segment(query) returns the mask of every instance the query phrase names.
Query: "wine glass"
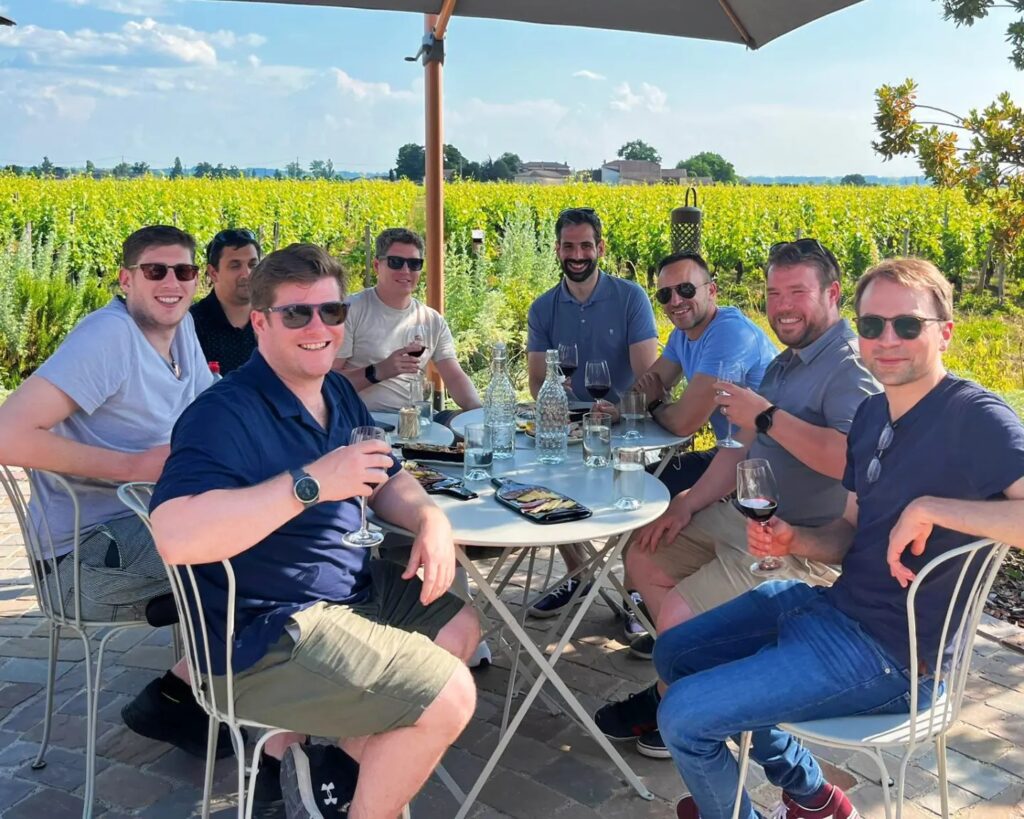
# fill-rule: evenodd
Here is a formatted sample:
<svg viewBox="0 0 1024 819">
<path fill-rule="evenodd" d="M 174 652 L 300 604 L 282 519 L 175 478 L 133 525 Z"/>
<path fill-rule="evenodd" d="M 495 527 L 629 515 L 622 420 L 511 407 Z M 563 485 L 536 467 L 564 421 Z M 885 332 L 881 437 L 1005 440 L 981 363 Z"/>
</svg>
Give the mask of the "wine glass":
<svg viewBox="0 0 1024 819">
<path fill-rule="evenodd" d="M 595 401 L 603 399 L 609 392 L 611 388 L 611 381 L 607 362 L 603 360 L 587 361 L 585 375 L 585 384 L 587 391 Z"/>
<path fill-rule="evenodd" d="M 736 506 L 746 517 L 759 523 L 762 527 L 766 527 L 769 520 L 776 512 L 778 503 L 778 491 L 776 481 L 768 461 L 764 459 L 748 459 L 740 462 L 737 466 L 737 483 Z M 752 564 L 750 569 L 754 574 L 769 576 L 783 567 L 783 562 L 779 557 L 768 556 Z"/>
<path fill-rule="evenodd" d="M 742 368 L 738 364 L 730 362 L 722 362 L 719 368 L 718 381 L 735 384 L 739 384 L 743 378 Z M 740 448 L 744 445 L 732 438 L 733 426 L 723 406 L 719 408 L 727 424 L 727 434 L 725 438 L 720 438 L 716 441 L 717 447 L 728 448 Z M 728 391 L 718 390 L 716 394 L 728 396 Z"/>
<path fill-rule="evenodd" d="M 417 324 L 408 328 L 405 335 L 405 342 L 407 347 L 411 347 L 408 354 L 418 359 L 426 351 L 426 345 L 427 331 L 424 325 Z"/>
<path fill-rule="evenodd" d="M 366 496 L 360 496 L 361 525 L 358 531 L 345 533 L 342 537 L 342 542 L 345 546 L 366 548 L 377 545 L 383 541 L 384 537 L 381 532 L 369 530 L 366 519 Z M 382 428 L 374 426 L 361 426 L 353 429 L 350 436 L 350 446 L 368 440 L 386 440 L 386 433 Z M 384 470 L 380 470 L 383 479 Z"/>
<path fill-rule="evenodd" d="M 558 349 L 559 353 L 560 367 L 566 378 L 571 379 L 578 368 L 578 349 L 575 343 L 559 344 Z"/>
</svg>

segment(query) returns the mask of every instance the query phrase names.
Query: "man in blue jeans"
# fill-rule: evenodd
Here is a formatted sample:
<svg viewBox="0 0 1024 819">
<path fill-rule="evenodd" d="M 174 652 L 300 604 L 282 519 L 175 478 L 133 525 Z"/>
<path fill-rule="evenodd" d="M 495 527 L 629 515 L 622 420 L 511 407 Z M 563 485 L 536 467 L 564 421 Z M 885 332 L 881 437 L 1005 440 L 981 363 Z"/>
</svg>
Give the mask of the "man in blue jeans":
<svg viewBox="0 0 1024 819">
<path fill-rule="evenodd" d="M 781 790 L 786 819 L 850 819 L 859 815 L 843 791 L 826 781 L 814 757 L 792 736 L 776 728 L 778 723 L 863 714 L 907 712 L 910 699 L 909 641 L 906 616 L 907 585 L 931 558 L 983 536 L 1024 547 L 1024 427 L 1006 403 L 977 385 L 946 373 L 941 358 L 953 334 L 951 286 L 931 263 L 914 259 L 895 259 L 874 267 L 857 283 L 855 306 L 862 359 L 885 391 L 863 401 L 850 428 L 844 486 L 851 492 L 842 518 L 817 528 L 793 527 L 777 518 L 764 528 L 751 521 L 746 532 L 753 555 L 796 555 L 843 566 L 842 576 L 830 589 L 814 588 L 797 581 L 771 581 L 659 636 L 653 658 L 660 676 L 669 686 L 658 710 L 658 727 L 691 793 L 677 804 L 678 819 L 728 819 L 732 814 L 739 770 L 725 739 L 748 730 L 753 731 L 752 756 Z M 919 657 L 935 657 L 946 612 L 962 565 L 956 561 L 931 575 L 917 597 Z M 918 696 L 923 707 L 929 703 L 932 681 L 924 667 Z M 750 819 L 757 816 L 745 792 L 739 816 Z"/>
</svg>

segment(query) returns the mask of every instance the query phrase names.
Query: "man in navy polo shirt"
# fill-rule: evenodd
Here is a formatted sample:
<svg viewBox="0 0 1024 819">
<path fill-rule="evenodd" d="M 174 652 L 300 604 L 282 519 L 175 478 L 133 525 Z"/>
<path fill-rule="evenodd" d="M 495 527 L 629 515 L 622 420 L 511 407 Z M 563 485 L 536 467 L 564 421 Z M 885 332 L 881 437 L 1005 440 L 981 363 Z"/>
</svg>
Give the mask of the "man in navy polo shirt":
<svg viewBox="0 0 1024 819">
<path fill-rule="evenodd" d="M 738 768 L 724 740 L 743 731 L 753 731 L 752 757 L 763 765 L 770 781 L 782 788 L 786 819 L 848 819 L 859 814 L 842 791 L 825 781 L 820 765 L 795 738 L 775 727 L 780 723 L 876 713 L 905 713 L 909 706 L 911 677 L 906 605 L 907 585 L 930 559 L 983 536 L 1024 547 L 1024 428 L 1012 410 L 991 392 L 947 373 L 941 358 L 952 337 L 952 286 L 930 262 L 894 258 L 871 269 L 857 283 L 855 306 L 862 359 L 885 391 L 862 402 L 850 430 L 844 485 L 850 493 L 843 516 L 820 527 L 794 527 L 775 517 L 765 529 L 751 521 L 746 532 L 753 555 L 797 555 L 842 566 L 842 575 L 830 589 L 816 588 L 794 580 L 771 581 L 659 636 L 653 656 L 660 676 L 669 686 L 657 712 L 660 731 L 691 793 L 676 806 L 679 819 L 726 819 L 733 814 Z M 930 575 L 916 598 L 918 657 L 937 657 L 943 624 L 963 563 L 956 560 Z M 933 680 L 925 675 L 919 683 L 919 702 L 928 706 Z M 752 819 L 757 815 L 744 792 L 739 817 Z"/>
<path fill-rule="evenodd" d="M 348 445 L 352 428 L 374 423 L 351 384 L 330 369 L 344 336 L 345 291 L 341 267 L 317 246 L 296 244 L 266 256 L 251 276 L 251 319 L 259 346 L 249 361 L 206 393 L 184 413 L 173 431 L 170 455 L 152 501 L 155 540 L 162 557 L 171 564 L 196 564 L 203 607 L 221 642 L 211 646 L 212 656 L 222 658 L 226 594 L 220 560 L 231 559 L 237 582 L 236 626 L 233 658 L 237 715 L 299 732 L 270 740 L 255 788 L 261 805 L 285 800 L 288 816 L 396 816 L 413 797 L 474 712 L 475 688 L 465 664 L 481 637 L 475 613 L 447 590 L 454 576 L 454 550 L 449 523 L 413 478 L 398 468 L 382 440 Z M 416 534 L 407 566 L 370 560 L 368 550 L 342 546 L 342 535 L 359 528 L 361 496 L 384 518 Z M 337 736 L 360 769 L 337 747 L 302 744 L 307 734 Z"/>
</svg>

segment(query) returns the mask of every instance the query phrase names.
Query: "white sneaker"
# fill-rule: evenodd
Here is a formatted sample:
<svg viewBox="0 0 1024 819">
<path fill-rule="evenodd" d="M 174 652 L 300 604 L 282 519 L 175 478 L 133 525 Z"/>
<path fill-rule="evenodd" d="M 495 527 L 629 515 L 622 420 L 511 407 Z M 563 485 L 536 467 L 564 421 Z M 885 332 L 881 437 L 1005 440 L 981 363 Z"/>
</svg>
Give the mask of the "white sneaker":
<svg viewBox="0 0 1024 819">
<path fill-rule="evenodd" d="M 482 640 L 467 664 L 469 668 L 486 668 L 492 663 L 492 656 L 491 651 L 487 642 Z"/>
</svg>

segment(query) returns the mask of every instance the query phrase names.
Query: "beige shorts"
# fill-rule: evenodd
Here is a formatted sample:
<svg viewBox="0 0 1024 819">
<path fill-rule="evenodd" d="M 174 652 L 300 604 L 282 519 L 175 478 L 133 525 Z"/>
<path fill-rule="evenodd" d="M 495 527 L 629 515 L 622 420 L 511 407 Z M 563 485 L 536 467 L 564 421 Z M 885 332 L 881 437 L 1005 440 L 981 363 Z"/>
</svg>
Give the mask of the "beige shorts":
<svg viewBox="0 0 1024 819">
<path fill-rule="evenodd" d="M 702 613 L 732 599 L 764 582 L 765 578 L 749 571 L 753 558 L 747 549 L 746 532 L 746 518 L 728 502 L 715 502 L 698 513 L 670 545 L 660 547 L 654 554 L 654 560 L 669 576 L 679 580 L 675 589 L 696 614 Z M 784 557 L 784 567 L 777 572 L 778 579 L 798 579 L 813 585 L 831 585 L 840 575 L 834 567 L 800 558 Z"/>
<path fill-rule="evenodd" d="M 450 592 L 426 607 L 419 602 L 421 580 L 401 580 L 402 566 L 382 560 L 371 561 L 374 595 L 368 602 L 352 605 L 320 602 L 293 615 L 284 634 L 256 664 L 235 675 L 234 686 L 237 716 L 311 735 L 343 738 L 378 734 L 414 724 L 439 694 L 462 661 L 433 642 L 439 632 L 466 604 Z M 224 696 L 223 677 L 214 677 L 219 702 Z"/>
</svg>

